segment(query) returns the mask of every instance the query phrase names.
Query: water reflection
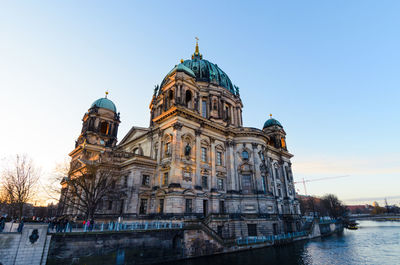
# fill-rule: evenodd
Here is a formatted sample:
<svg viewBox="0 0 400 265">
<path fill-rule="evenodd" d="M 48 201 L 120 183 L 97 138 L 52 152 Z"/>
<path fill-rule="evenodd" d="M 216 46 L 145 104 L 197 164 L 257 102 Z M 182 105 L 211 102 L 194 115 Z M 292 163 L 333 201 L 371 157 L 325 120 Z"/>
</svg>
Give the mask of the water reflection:
<svg viewBox="0 0 400 265">
<path fill-rule="evenodd" d="M 322 265 L 330 264 L 335 265 L 350 264 L 400 264 L 400 222 L 389 222 L 361 221 L 359 229 L 354 231 L 350 230 L 346 230 L 342 233 L 325 238 L 295 243 L 291 245 L 258 249 L 230 254 L 213 256 L 175 262 L 167 263 L 163 263 L 170 265 L 201 265 L 205 264 L 220 265 L 266 264 L 271 265 L 277 264 Z"/>
</svg>

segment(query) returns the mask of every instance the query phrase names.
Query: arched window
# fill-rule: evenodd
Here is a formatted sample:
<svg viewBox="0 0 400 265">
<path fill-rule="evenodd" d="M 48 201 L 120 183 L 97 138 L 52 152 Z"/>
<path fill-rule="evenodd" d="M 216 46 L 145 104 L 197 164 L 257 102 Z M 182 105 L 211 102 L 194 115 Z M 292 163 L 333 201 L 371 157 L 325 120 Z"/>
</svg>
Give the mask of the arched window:
<svg viewBox="0 0 400 265">
<path fill-rule="evenodd" d="M 172 146 L 171 145 L 172 139 L 171 135 L 165 135 L 163 142 L 163 157 L 170 157 L 172 153 L 172 148 L 171 150 Z"/>
<path fill-rule="evenodd" d="M 187 90 L 185 94 L 185 97 L 186 107 L 191 108 L 192 108 L 192 94 L 190 90 Z"/>
<path fill-rule="evenodd" d="M 215 98 L 213 101 L 213 110 L 217 110 L 217 101 Z"/>
<path fill-rule="evenodd" d="M 244 160 L 248 160 L 249 158 L 249 153 L 245 150 L 243 151 L 242 152 L 242 157 Z"/>
<path fill-rule="evenodd" d="M 282 137 L 281 140 L 281 147 L 285 149 L 286 147 L 285 139 Z"/>
<path fill-rule="evenodd" d="M 215 148 L 215 156 L 216 160 L 215 162 L 217 166 L 224 166 L 225 163 L 224 162 L 225 154 L 224 156 L 224 151 L 225 151 L 222 145 L 217 145 Z"/>
<path fill-rule="evenodd" d="M 205 118 L 207 118 L 207 102 L 206 100 L 202 100 L 202 116 Z"/>
<path fill-rule="evenodd" d="M 168 94 L 168 107 L 169 109 L 172 105 L 172 103 L 174 95 L 172 90 L 170 90 Z"/>
<path fill-rule="evenodd" d="M 104 134 L 108 134 L 109 128 L 109 124 L 106 122 L 101 122 L 100 127 L 100 133 Z"/>
</svg>

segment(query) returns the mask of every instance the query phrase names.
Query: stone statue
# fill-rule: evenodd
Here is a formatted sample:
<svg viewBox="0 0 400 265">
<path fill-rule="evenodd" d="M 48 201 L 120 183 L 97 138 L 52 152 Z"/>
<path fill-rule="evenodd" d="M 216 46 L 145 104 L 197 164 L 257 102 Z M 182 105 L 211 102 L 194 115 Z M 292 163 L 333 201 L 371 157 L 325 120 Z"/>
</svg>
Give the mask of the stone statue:
<svg viewBox="0 0 400 265">
<path fill-rule="evenodd" d="M 236 95 L 239 95 L 239 87 L 238 86 L 234 86 L 234 87 L 236 91 Z"/>
<path fill-rule="evenodd" d="M 155 97 L 159 89 L 159 85 L 155 85 L 153 96 L 154 95 Z"/>
<path fill-rule="evenodd" d="M 189 156 L 191 151 L 191 147 L 190 146 L 188 142 L 185 148 L 185 156 Z"/>
</svg>

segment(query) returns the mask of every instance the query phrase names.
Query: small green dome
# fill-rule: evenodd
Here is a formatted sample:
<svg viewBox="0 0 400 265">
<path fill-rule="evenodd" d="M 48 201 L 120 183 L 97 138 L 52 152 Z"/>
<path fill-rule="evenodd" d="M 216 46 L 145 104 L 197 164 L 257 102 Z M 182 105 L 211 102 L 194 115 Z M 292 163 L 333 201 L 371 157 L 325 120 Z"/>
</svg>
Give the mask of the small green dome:
<svg viewBox="0 0 400 265">
<path fill-rule="evenodd" d="M 274 126 L 278 126 L 282 128 L 283 128 L 283 127 L 279 121 L 275 119 L 271 118 L 267 120 L 264 124 L 263 129 L 269 127 Z"/>
<path fill-rule="evenodd" d="M 98 99 L 94 102 L 93 103 L 90 108 L 94 108 L 95 107 L 108 109 L 114 112 L 116 112 L 116 107 L 114 103 L 110 100 L 106 98 L 102 98 Z"/>
</svg>

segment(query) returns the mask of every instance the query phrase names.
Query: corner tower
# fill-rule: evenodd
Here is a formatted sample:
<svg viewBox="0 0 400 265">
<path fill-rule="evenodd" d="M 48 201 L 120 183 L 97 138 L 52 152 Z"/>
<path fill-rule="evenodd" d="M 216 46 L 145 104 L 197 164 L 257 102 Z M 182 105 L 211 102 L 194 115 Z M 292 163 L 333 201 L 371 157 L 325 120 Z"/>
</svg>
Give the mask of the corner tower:
<svg viewBox="0 0 400 265">
<path fill-rule="evenodd" d="M 281 148 L 287 151 L 286 140 L 286 134 L 283 128 L 283 127 L 279 121 L 273 118 L 272 119 L 272 114 L 270 114 L 270 118 L 264 123 L 263 130 L 269 137 L 268 145 L 273 146 L 278 149 Z"/>
<path fill-rule="evenodd" d="M 105 97 L 95 100 L 85 114 L 84 114 L 81 132 L 75 144 L 75 149 L 69 154 L 72 158 L 71 167 L 77 159 L 90 160 L 97 159 L 102 152 L 110 151 L 116 147 L 118 128 L 120 121 L 119 114 L 114 103 L 107 98 L 108 93 L 107 91 Z"/>
</svg>

